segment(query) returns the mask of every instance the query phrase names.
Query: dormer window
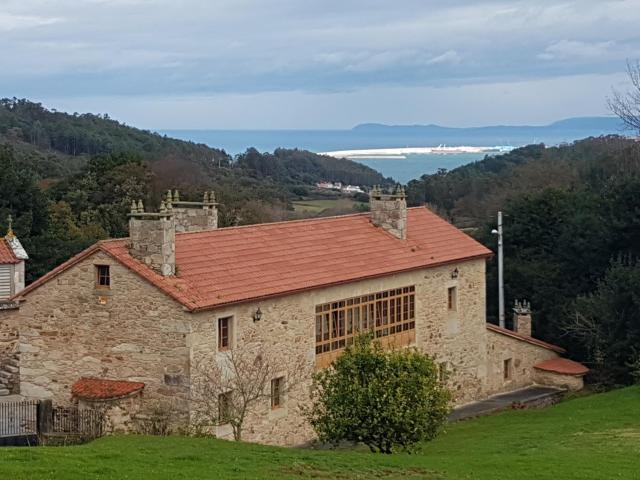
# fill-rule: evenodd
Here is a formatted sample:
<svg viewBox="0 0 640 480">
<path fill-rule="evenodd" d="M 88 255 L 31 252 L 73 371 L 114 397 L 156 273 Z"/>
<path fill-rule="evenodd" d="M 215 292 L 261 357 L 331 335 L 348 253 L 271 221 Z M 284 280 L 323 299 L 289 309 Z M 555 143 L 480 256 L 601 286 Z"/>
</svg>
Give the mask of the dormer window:
<svg viewBox="0 0 640 480">
<path fill-rule="evenodd" d="M 96 288 L 101 289 L 110 289 L 111 284 L 110 281 L 110 265 L 96 265 Z"/>
</svg>

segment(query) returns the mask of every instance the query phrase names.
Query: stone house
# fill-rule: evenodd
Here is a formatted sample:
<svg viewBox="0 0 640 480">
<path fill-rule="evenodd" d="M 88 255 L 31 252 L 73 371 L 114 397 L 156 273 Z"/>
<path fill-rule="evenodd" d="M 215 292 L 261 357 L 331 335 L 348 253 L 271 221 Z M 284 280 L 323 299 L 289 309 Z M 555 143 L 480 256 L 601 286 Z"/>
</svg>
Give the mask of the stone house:
<svg viewBox="0 0 640 480">
<path fill-rule="evenodd" d="M 314 437 L 300 410 L 307 402 L 311 371 L 328 366 L 360 330 L 368 330 L 387 345 L 413 346 L 433 356 L 445 371 L 457 405 L 536 383 L 580 389 L 585 368 L 561 357 L 563 349 L 532 338 L 529 305 L 516 304 L 516 332 L 485 323 L 485 262 L 492 252 L 424 207 L 407 208 L 403 189 L 399 188 L 389 195 L 375 189 L 371 192 L 370 213 L 217 229 L 217 206 L 212 192 L 200 202 L 184 202 L 170 192 L 158 212 L 146 212 L 140 202 L 131 205 L 129 238 L 100 241 L 37 280 L 11 299 L 20 307 L 0 313 L 0 328 L 19 332 L 20 355 L 19 390 L 27 398 L 52 398 L 56 403 L 99 402 L 125 420 L 117 428 L 128 429 L 133 420 L 163 403 L 171 405 L 174 426 L 187 426 L 199 419 L 199 403 L 195 401 L 194 386 L 203 381 L 199 365 L 208 362 L 224 363 L 231 352 L 259 345 L 282 370 L 271 384 L 271 402 L 267 397 L 246 419 L 243 439 L 272 444 L 295 445 Z M 304 372 L 304 379 L 282 394 L 279 386 L 295 372 Z M 217 436 L 230 437 L 231 430 L 224 425 L 216 428 Z"/>
</svg>

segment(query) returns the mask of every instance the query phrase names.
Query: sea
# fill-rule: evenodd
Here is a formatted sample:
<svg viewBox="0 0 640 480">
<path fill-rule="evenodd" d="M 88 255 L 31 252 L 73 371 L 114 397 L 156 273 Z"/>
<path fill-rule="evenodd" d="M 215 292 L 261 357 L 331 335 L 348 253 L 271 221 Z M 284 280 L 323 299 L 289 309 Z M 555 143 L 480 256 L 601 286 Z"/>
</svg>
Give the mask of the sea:
<svg viewBox="0 0 640 480">
<path fill-rule="evenodd" d="M 163 130 L 158 133 L 172 137 L 204 144 L 225 150 L 229 155 L 237 155 L 252 147 L 261 152 L 272 152 L 278 148 L 296 148 L 308 150 L 317 153 L 344 150 L 397 148 L 406 147 L 438 147 L 432 142 L 422 142 L 414 136 L 399 137 L 398 135 L 389 136 L 349 130 Z M 373 168 L 382 174 L 404 184 L 413 179 L 419 179 L 422 175 L 436 173 L 440 168 L 449 170 L 468 163 L 483 159 L 487 153 L 471 153 L 465 152 L 453 154 L 429 153 L 392 156 L 386 155 L 367 155 L 367 158 L 350 158 L 353 160 Z"/>
</svg>

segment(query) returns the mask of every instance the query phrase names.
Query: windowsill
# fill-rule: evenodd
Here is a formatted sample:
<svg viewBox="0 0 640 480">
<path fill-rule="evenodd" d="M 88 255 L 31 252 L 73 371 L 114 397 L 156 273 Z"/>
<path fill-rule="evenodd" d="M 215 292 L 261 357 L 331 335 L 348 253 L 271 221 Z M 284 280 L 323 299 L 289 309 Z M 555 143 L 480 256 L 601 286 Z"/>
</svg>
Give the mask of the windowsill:
<svg viewBox="0 0 640 480">
<path fill-rule="evenodd" d="M 113 294 L 112 290 L 108 287 L 95 287 L 94 289 L 94 293 L 95 295 L 104 296 L 112 296 Z"/>
<path fill-rule="evenodd" d="M 286 406 L 282 405 L 282 406 L 271 408 L 269 413 L 268 415 L 269 419 L 276 419 L 281 418 L 287 416 L 287 411 Z"/>
</svg>

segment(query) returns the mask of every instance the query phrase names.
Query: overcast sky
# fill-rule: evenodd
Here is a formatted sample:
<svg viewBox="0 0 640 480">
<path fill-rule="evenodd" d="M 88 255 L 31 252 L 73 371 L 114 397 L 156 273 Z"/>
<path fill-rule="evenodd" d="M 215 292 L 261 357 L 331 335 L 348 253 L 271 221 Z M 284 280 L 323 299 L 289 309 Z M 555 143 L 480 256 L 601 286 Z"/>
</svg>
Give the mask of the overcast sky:
<svg viewBox="0 0 640 480">
<path fill-rule="evenodd" d="M 101 113 L 144 128 L 347 128 L 362 122 L 403 123 L 436 123 L 457 126 L 496 124 L 540 124 L 566 117 L 607 114 L 606 97 L 613 86 L 624 85 L 625 60 L 640 58 L 640 0 L 521 1 L 331 0 L 0 0 L 0 96 L 26 97 L 60 110 Z"/>
</svg>

